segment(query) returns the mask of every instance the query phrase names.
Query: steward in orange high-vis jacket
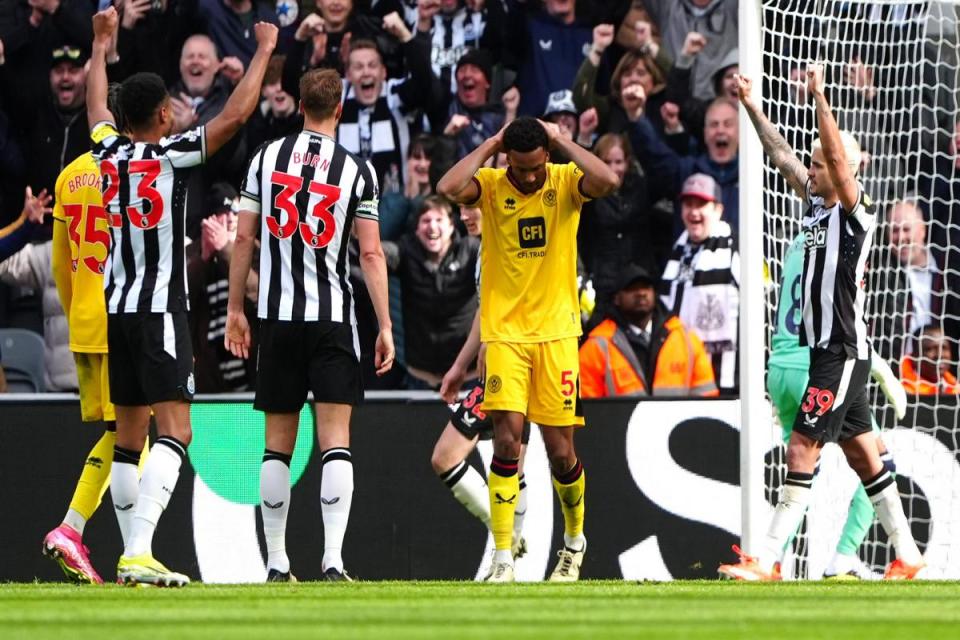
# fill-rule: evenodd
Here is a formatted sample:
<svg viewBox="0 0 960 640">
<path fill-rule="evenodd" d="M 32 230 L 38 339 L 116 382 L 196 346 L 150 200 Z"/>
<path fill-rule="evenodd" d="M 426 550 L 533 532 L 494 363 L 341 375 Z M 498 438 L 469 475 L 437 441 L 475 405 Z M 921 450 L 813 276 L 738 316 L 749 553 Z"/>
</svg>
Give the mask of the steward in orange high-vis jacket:
<svg viewBox="0 0 960 640">
<path fill-rule="evenodd" d="M 583 398 L 623 396 L 693 397 L 710 397 L 719 395 L 710 360 L 699 337 L 659 303 L 656 294 L 656 280 L 642 267 L 631 265 L 625 270 L 620 287 L 614 297 L 614 308 L 611 314 L 592 330 L 580 350 L 580 391 Z"/>
</svg>

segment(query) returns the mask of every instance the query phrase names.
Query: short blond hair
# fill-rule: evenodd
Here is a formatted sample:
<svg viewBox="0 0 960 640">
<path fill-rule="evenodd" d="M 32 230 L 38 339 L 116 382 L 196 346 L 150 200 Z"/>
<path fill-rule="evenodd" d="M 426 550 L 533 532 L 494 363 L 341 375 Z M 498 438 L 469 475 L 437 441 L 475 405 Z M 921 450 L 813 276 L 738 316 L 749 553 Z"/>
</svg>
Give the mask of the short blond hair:
<svg viewBox="0 0 960 640">
<path fill-rule="evenodd" d="M 862 155 L 861 147 L 857 141 L 852 135 L 845 131 L 840 131 L 839 134 L 841 142 L 847 162 L 847 164 L 854 176 L 859 175 L 860 166 Z M 819 137 L 813 141 L 811 149 L 811 154 L 818 150 L 822 150 L 822 142 Z"/>
</svg>

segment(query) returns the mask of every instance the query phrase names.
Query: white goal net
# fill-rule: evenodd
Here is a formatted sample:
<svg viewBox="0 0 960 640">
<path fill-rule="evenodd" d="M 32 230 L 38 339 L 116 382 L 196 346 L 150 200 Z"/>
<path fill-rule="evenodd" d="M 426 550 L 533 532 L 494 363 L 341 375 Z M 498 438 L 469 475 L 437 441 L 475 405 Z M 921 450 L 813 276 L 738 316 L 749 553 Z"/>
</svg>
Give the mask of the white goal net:
<svg viewBox="0 0 960 640">
<path fill-rule="evenodd" d="M 951 339 L 958 338 L 960 299 L 960 164 L 957 95 L 958 78 L 957 8 L 953 2 L 812 0 L 762 0 L 763 106 L 806 165 L 816 129 L 813 105 L 804 90 L 804 66 L 811 61 L 824 63 L 830 102 L 841 128 L 856 136 L 866 154 L 860 182 L 879 207 L 879 223 L 868 267 L 868 321 L 875 347 L 897 373 L 917 344 L 913 337 L 922 326 L 933 325 Z M 907 416 L 899 422 L 877 388 L 870 393 L 885 442 L 894 455 L 905 508 L 921 550 L 925 551 L 930 577 L 960 578 L 960 416 L 956 394 L 911 395 Z M 786 575 L 819 579 L 835 548 L 857 480 L 846 465 L 837 446 L 826 448 L 814 490 L 814 503 L 783 564 Z M 799 230 L 802 203 L 789 192 L 776 170 L 766 162 L 764 180 L 764 252 L 772 283 L 766 306 L 767 345 L 776 320 L 777 300 L 792 292 L 778 290 L 784 252 Z M 775 504 L 785 472 L 778 426 L 773 427 L 764 466 L 768 500 Z M 880 574 L 893 555 L 882 530 L 876 521 L 859 551 L 865 566 Z M 891 225 L 891 207 L 900 200 L 916 203 L 924 219 L 919 228 Z M 955 373 L 957 362 L 956 344 L 951 355 L 942 358 Z M 915 362 L 937 365 L 928 353 Z"/>
</svg>

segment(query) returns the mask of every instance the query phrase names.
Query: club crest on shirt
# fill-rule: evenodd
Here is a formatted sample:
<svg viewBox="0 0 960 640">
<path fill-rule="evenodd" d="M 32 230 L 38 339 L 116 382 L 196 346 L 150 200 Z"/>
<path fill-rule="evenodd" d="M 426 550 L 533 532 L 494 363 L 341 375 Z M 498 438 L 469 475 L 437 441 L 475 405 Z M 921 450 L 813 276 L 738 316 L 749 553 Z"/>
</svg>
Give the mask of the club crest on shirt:
<svg viewBox="0 0 960 640">
<path fill-rule="evenodd" d="M 718 297 L 711 294 L 706 294 L 697 311 L 696 320 L 696 327 L 704 331 L 716 330 L 722 328 L 726 322 L 726 316 L 723 305 Z"/>
<path fill-rule="evenodd" d="M 545 206 L 550 207 L 556 206 L 557 202 L 557 194 L 555 189 L 548 189 L 544 194 L 543 198 L 543 202 Z"/>
</svg>

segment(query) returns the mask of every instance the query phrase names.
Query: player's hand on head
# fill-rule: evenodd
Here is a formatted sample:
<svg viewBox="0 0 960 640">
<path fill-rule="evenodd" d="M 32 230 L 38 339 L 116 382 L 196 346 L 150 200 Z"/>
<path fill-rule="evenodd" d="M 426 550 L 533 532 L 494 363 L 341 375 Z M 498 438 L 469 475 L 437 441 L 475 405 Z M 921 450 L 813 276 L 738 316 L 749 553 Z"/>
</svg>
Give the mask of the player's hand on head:
<svg viewBox="0 0 960 640">
<path fill-rule="evenodd" d="M 808 90 L 812 95 L 822 94 L 824 86 L 823 72 L 823 66 L 818 63 L 812 63 L 807 65 L 806 69 L 807 85 Z"/>
<path fill-rule="evenodd" d="M 393 364 L 395 356 L 395 351 L 391 329 L 382 329 L 378 334 L 375 345 L 375 363 L 376 375 L 382 376 L 389 372 Z"/>
<path fill-rule="evenodd" d="M 247 359 L 249 356 L 249 351 L 251 343 L 251 334 L 249 324 L 245 315 L 242 311 L 235 311 L 228 309 L 225 329 L 224 342 L 225 348 L 236 357 Z"/>
<path fill-rule="evenodd" d="M 254 25 L 255 38 L 259 48 L 272 51 L 276 47 L 278 35 L 278 27 L 268 22 L 259 22 Z"/>
<path fill-rule="evenodd" d="M 547 135 L 549 144 L 553 145 L 562 134 L 558 125 L 554 123 L 548 122 L 538 119 L 538 121 L 544 129 Z"/>
<path fill-rule="evenodd" d="M 117 28 L 119 20 L 117 12 L 115 8 L 111 6 L 104 10 L 97 13 L 93 16 L 93 23 L 94 37 L 95 41 L 107 43 L 112 39 L 113 35 Z"/>
</svg>

